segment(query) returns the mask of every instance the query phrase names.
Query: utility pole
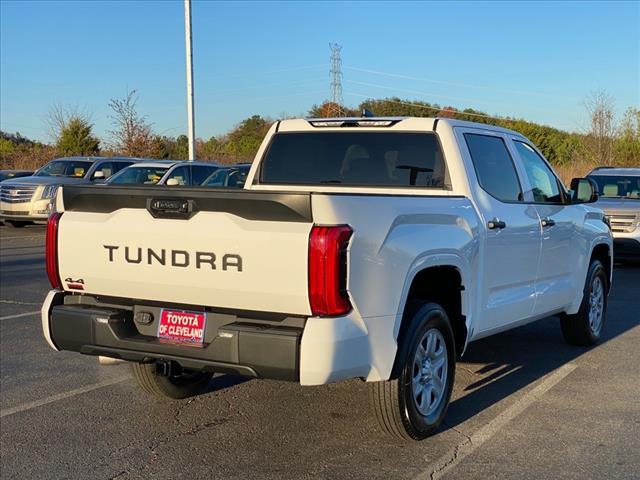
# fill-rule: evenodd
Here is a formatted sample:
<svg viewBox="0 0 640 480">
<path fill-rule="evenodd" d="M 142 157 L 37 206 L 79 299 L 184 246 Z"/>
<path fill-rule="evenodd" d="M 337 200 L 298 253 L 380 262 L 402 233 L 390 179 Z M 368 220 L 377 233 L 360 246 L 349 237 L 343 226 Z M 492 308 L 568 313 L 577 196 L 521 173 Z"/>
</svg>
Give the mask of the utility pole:
<svg viewBox="0 0 640 480">
<path fill-rule="evenodd" d="M 332 103 L 329 116 L 333 116 L 338 117 L 343 116 L 342 77 L 343 79 L 341 53 L 342 46 L 334 43 L 329 44 L 331 51 L 331 67 L 330 72 L 331 84 L 331 101 Z"/>
<path fill-rule="evenodd" d="M 189 161 L 195 161 L 195 133 L 194 110 L 193 79 L 192 46 L 191 21 L 191 0 L 184 0 L 185 20 L 186 61 L 187 93 L 188 128 Z"/>
</svg>

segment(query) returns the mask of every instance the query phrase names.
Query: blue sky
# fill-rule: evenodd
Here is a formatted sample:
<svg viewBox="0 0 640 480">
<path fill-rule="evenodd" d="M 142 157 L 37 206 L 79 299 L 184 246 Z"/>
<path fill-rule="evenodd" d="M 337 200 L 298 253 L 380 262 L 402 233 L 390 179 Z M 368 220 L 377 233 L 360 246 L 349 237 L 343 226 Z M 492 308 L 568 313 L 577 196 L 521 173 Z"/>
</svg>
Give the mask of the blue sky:
<svg viewBox="0 0 640 480">
<path fill-rule="evenodd" d="M 353 107 L 365 98 L 380 98 L 392 95 L 462 108 L 471 107 L 496 115 L 511 115 L 575 131 L 585 125 L 584 98 L 593 90 L 604 89 L 613 97 L 619 115 L 629 106 L 640 106 L 640 2 L 408 2 L 193 2 L 196 136 L 206 138 L 223 133 L 253 113 L 267 116 L 304 115 L 311 105 L 329 97 L 329 41 L 342 44 L 344 101 Z M 127 1 L 80 2 L 0 0 L 0 129 L 47 141 L 44 117 L 51 103 L 58 102 L 91 113 L 97 134 L 105 138 L 110 127 L 108 100 L 135 88 L 139 93 L 139 109 L 160 133 L 171 135 L 186 133 L 184 18 L 183 1 Z"/>
</svg>

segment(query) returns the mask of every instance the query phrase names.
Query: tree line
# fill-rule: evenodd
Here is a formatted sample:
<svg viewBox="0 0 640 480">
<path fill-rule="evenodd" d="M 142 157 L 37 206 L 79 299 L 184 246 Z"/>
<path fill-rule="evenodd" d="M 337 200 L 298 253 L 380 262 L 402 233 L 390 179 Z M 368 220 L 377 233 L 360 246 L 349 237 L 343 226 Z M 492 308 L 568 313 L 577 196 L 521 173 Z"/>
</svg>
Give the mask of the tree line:
<svg viewBox="0 0 640 480">
<path fill-rule="evenodd" d="M 328 102 L 312 106 L 308 113 L 309 117 L 360 116 L 364 108 L 380 116 L 444 117 L 501 126 L 520 132 L 534 142 L 565 178 L 576 173 L 584 175 L 589 168 L 601 165 L 640 166 L 640 108 L 629 107 L 620 120 L 616 123 L 612 99 L 604 92 L 596 92 L 585 100 L 585 116 L 588 120 L 588 127 L 582 133 L 570 132 L 512 117 L 491 116 L 484 112 L 469 108 L 461 110 L 453 107 L 395 97 L 365 100 L 355 110 Z M 140 113 L 137 106 L 138 94 L 133 89 L 120 98 L 113 98 L 109 102 L 111 129 L 107 140 L 99 139 L 93 132 L 91 114 L 53 104 L 48 113 L 47 122 L 53 142 L 49 144 L 29 140 L 19 134 L 0 133 L 0 168 L 37 168 L 49 160 L 57 157 L 79 155 L 127 156 L 160 159 L 186 159 L 188 155 L 188 139 L 186 135 L 170 136 L 155 133 L 148 117 Z M 200 160 L 216 161 L 222 163 L 251 162 L 264 136 L 274 120 L 256 114 L 238 124 L 226 134 L 196 141 L 196 157 Z"/>
</svg>

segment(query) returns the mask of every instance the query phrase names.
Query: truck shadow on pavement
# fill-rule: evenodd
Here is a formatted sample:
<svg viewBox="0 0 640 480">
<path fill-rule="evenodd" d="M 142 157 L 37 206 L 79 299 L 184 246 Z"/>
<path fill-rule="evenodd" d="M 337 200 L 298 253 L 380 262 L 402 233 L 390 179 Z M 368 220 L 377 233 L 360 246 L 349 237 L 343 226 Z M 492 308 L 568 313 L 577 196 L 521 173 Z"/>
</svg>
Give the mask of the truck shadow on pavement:
<svg viewBox="0 0 640 480">
<path fill-rule="evenodd" d="M 534 323 L 472 343 L 457 365 L 454 395 L 442 429 L 444 431 L 457 426 L 482 412 L 503 399 L 535 382 L 549 373 L 613 339 L 640 324 L 640 301 L 633 292 L 640 281 L 640 269 L 628 266 L 615 266 L 612 294 L 609 298 L 608 309 L 602 340 L 593 347 L 579 347 L 568 345 L 563 341 L 558 317 L 550 317 Z"/>
</svg>

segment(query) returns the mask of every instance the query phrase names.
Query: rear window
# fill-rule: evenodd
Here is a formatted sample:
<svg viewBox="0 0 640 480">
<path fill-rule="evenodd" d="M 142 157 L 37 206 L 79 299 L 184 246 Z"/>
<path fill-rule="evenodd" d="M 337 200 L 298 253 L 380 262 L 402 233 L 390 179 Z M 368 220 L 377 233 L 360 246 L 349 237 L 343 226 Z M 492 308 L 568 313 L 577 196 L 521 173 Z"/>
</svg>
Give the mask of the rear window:
<svg viewBox="0 0 640 480">
<path fill-rule="evenodd" d="M 416 186 L 442 188 L 445 182 L 445 167 L 440 145 L 435 135 L 430 133 L 362 132 L 307 132 L 301 133 L 279 133 L 274 136 L 261 163 L 260 183 L 269 184 L 287 184 L 304 185 L 337 184 L 353 186 L 378 186 L 407 187 Z"/>
</svg>

